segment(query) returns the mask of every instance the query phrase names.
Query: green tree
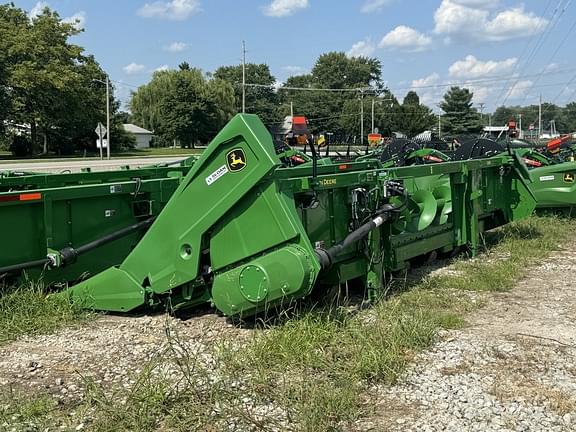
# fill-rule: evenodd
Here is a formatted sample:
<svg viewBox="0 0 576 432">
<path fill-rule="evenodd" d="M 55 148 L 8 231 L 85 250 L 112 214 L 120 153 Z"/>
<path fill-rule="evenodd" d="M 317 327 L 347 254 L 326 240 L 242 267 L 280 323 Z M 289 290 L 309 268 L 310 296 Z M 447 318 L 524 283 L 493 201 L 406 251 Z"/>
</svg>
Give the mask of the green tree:
<svg viewBox="0 0 576 432">
<path fill-rule="evenodd" d="M 468 89 L 455 86 L 450 88 L 444 96 L 444 98 L 440 105 L 445 114 L 443 116 L 443 131 L 450 136 L 455 136 L 465 134 L 473 134 L 477 133 L 482 129 L 478 112 L 473 107 L 472 99 L 474 94 Z"/>
<path fill-rule="evenodd" d="M 572 102 L 567 104 L 562 113 L 562 118 L 563 118 L 562 122 L 565 126 L 567 128 L 562 131 L 564 132 L 576 132 L 576 102 Z"/>
<path fill-rule="evenodd" d="M 398 131 L 402 132 L 408 136 L 413 137 L 430 128 L 435 124 L 435 117 L 430 108 L 420 103 L 420 99 L 415 91 L 409 91 L 405 97 L 402 104 L 399 108 L 399 113 L 396 126 Z"/>
<path fill-rule="evenodd" d="M 9 89 L 10 103 L 4 117 L 13 124 L 22 124 L 29 125 L 33 151 L 37 151 L 42 142 L 45 151 L 50 147 L 60 153 L 73 151 L 75 147 L 86 145 L 90 140 L 93 144 L 96 140 L 92 130 L 97 120 L 102 119 L 105 105 L 105 89 L 101 87 L 93 89 L 91 85 L 93 79 L 104 79 L 105 75 L 93 57 L 85 55 L 82 47 L 69 43 L 69 38 L 79 33 L 73 24 L 63 22 L 57 13 L 47 8 L 38 16 L 30 20 L 25 11 L 10 4 L 0 5 L 0 64 L 2 69 L 0 80 L 2 87 Z"/>
<path fill-rule="evenodd" d="M 3 134 L 5 129 L 5 122 L 8 118 L 8 116 L 10 109 L 10 105 L 9 88 L 7 80 L 7 76 L 6 65 L 4 62 L 4 56 L 0 53 L 0 134 Z"/>
<path fill-rule="evenodd" d="M 503 125 L 507 124 L 510 119 L 516 119 L 521 111 L 521 107 L 516 107 L 518 106 L 513 107 L 499 106 L 492 115 L 491 122 L 494 125 Z"/>
<path fill-rule="evenodd" d="M 216 135 L 234 113 L 234 91 L 230 84 L 218 78 L 209 79 L 198 69 L 192 69 L 180 68 L 179 70 L 161 71 L 154 74 L 152 80 L 132 94 L 130 105 L 134 121 L 141 126 L 154 131 L 157 137 L 156 141 L 164 145 L 171 144 L 175 139 L 183 146 L 193 146 L 199 142 L 206 142 Z"/>
<path fill-rule="evenodd" d="M 248 85 L 245 89 L 245 100 L 246 112 L 250 113 L 257 114 L 264 123 L 269 126 L 279 122 L 281 118 L 278 106 L 278 95 L 273 87 L 276 82 L 275 78 L 271 73 L 268 65 L 249 63 L 245 65 L 245 78 Z M 236 112 L 242 112 L 242 66 L 221 66 L 213 74 L 215 78 L 223 80 L 233 86 L 235 97 L 235 106 Z"/>
<path fill-rule="evenodd" d="M 347 88 L 369 87 L 381 88 L 381 65 L 380 61 L 374 58 L 360 57 L 348 57 L 344 52 L 331 52 L 320 55 L 312 70 L 312 75 L 317 86 L 328 88 Z"/>
<path fill-rule="evenodd" d="M 289 115 L 292 106 L 296 114 L 306 115 L 310 120 L 313 131 L 320 132 L 331 132 L 339 136 L 359 137 L 360 129 L 360 112 L 363 104 L 365 115 L 365 134 L 370 132 L 370 120 L 369 116 L 372 98 L 381 98 L 386 95 L 386 91 L 381 82 L 381 64 L 377 59 L 362 57 L 348 57 L 342 52 L 330 52 L 319 56 L 310 74 L 289 77 L 279 90 L 279 94 L 283 115 Z M 378 114 L 378 126 L 382 126 L 381 122 L 384 118 Z M 293 90 L 289 88 L 305 89 L 307 90 Z M 331 88 L 335 91 L 325 91 Z"/>
</svg>

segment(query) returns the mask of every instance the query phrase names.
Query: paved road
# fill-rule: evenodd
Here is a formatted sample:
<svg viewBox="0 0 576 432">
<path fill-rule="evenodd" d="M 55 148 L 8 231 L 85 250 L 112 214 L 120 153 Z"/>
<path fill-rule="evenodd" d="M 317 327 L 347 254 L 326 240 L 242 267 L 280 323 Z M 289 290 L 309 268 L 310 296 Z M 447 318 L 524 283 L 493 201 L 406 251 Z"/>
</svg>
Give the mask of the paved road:
<svg viewBox="0 0 576 432">
<path fill-rule="evenodd" d="M 182 155 L 178 156 L 144 157 L 120 158 L 116 158 L 109 160 L 100 160 L 90 159 L 82 160 L 74 159 L 68 160 L 31 162 L 29 161 L 16 161 L 4 162 L 0 161 L 0 171 L 20 171 L 57 172 L 68 170 L 72 172 L 78 172 L 85 167 L 90 167 L 94 171 L 103 171 L 119 169 L 122 166 L 128 165 L 132 167 L 175 162 L 185 159 L 191 155 Z"/>
</svg>

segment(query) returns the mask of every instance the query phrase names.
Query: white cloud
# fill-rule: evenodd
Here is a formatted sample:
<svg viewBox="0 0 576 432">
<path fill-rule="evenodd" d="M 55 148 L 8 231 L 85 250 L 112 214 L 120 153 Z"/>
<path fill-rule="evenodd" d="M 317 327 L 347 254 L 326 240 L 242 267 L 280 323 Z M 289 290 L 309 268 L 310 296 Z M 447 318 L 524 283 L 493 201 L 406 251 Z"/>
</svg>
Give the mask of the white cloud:
<svg viewBox="0 0 576 432">
<path fill-rule="evenodd" d="M 498 5 L 498 1 L 490 0 L 482 2 L 478 0 L 443 0 L 434 15 L 436 33 L 448 36 L 448 42 L 457 39 L 463 39 L 485 41 L 500 41 L 515 38 L 529 36 L 543 31 L 548 22 L 546 19 L 537 16 L 531 12 L 525 12 L 523 7 L 515 8 L 497 12 L 490 11 Z"/>
<path fill-rule="evenodd" d="M 85 28 L 86 22 L 86 12 L 82 11 L 80 11 L 69 17 L 62 19 L 62 21 L 66 23 L 71 24 L 78 30 L 82 30 Z"/>
<path fill-rule="evenodd" d="M 426 77 L 412 81 L 411 90 L 415 91 L 420 97 L 420 102 L 433 108 L 443 99 L 444 94 L 448 91 L 451 86 L 460 86 L 468 89 L 474 94 L 473 101 L 475 103 L 483 102 L 489 100 L 490 93 L 494 90 L 489 86 L 471 85 L 467 84 L 463 85 L 453 80 L 448 80 L 442 79 L 438 73 L 434 73 Z"/>
<path fill-rule="evenodd" d="M 412 89 L 416 89 L 424 87 L 432 86 L 438 84 L 440 80 L 440 77 L 438 73 L 434 73 L 426 77 L 419 79 L 413 80 L 411 85 Z"/>
<path fill-rule="evenodd" d="M 181 52 L 185 50 L 189 47 L 189 44 L 182 42 L 172 42 L 172 43 L 164 47 L 165 52 L 166 51 L 173 52 Z"/>
<path fill-rule="evenodd" d="M 476 104 L 480 103 L 484 103 L 490 100 L 491 95 L 495 88 L 489 86 L 471 85 L 462 85 L 462 87 L 469 89 L 473 94 L 472 102 Z"/>
<path fill-rule="evenodd" d="M 437 72 L 432 74 L 420 79 L 413 80 L 411 86 L 411 90 L 415 91 L 419 95 L 421 103 L 431 106 L 440 100 L 442 92 L 442 87 L 433 87 L 440 84 L 440 76 Z"/>
<path fill-rule="evenodd" d="M 353 44 L 351 48 L 346 54 L 349 57 L 367 57 L 371 56 L 374 52 L 376 47 L 375 46 L 370 39 L 360 41 Z"/>
<path fill-rule="evenodd" d="M 172 20 L 185 20 L 201 10 L 199 0 L 172 0 L 168 1 L 156 1 L 151 3 L 147 3 L 137 11 L 138 15 L 147 18 L 158 18 Z"/>
<path fill-rule="evenodd" d="M 532 13 L 524 13 L 523 6 L 498 13 L 494 18 L 486 24 L 486 34 L 491 40 L 498 41 L 534 34 L 543 31 L 548 22 L 546 19 L 539 17 Z"/>
<path fill-rule="evenodd" d="M 482 32 L 482 23 L 488 22 L 489 12 L 481 9 L 467 7 L 449 0 L 443 0 L 441 4 L 434 14 L 435 26 L 435 32 L 441 34 L 448 34 L 446 35 L 478 32 Z"/>
<path fill-rule="evenodd" d="M 515 83 L 510 89 L 507 94 L 508 99 L 515 99 L 524 98 L 527 93 L 532 87 L 534 83 L 530 80 L 522 80 Z"/>
<path fill-rule="evenodd" d="M 123 67 L 124 72 L 129 75 L 132 75 L 137 74 L 145 70 L 146 68 L 144 65 L 135 63 L 133 62 Z"/>
<path fill-rule="evenodd" d="M 170 69 L 168 65 L 166 64 L 164 65 L 163 65 L 155 69 L 154 68 L 154 72 L 168 71 Z"/>
<path fill-rule="evenodd" d="M 501 2 L 498 0 L 452 0 L 452 2 L 460 5 L 473 8 L 484 9 L 490 9 L 496 7 Z"/>
<path fill-rule="evenodd" d="M 369 13 L 376 12 L 381 10 L 386 6 L 390 4 L 393 0 L 367 0 L 363 5 L 361 8 L 361 12 L 364 13 Z"/>
<path fill-rule="evenodd" d="M 299 66 L 290 65 L 282 67 L 283 70 L 287 72 L 291 75 L 301 75 L 306 73 L 307 69 L 303 67 Z"/>
<path fill-rule="evenodd" d="M 46 7 L 50 7 L 48 3 L 44 1 L 38 1 L 29 12 L 29 19 L 33 19 L 40 15 Z"/>
<path fill-rule="evenodd" d="M 309 4 L 308 0 L 273 0 L 269 5 L 264 8 L 264 14 L 268 16 L 275 17 L 282 17 L 291 15 L 298 11 L 298 10 L 307 8 Z"/>
<path fill-rule="evenodd" d="M 85 28 L 86 18 L 86 12 L 80 11 L 69 17 L 62 18 L 62 22 L 73 25 L 77 30 L 82 30 Z M 50 7 L 48 2 L 44 1 L 38 1 L 31 9 L 28 15 L 31 20 L 41 15 L 45 8 Z"/>
<path fill-rule="evenodd" d="M 543 68 L 543 72 L 550 72 L 558 70 L 560 66 L 558 63 L 550 63 Z"/>
<path fill-rule="evenodd" d="M 408 51 L 421 51 L 429 47 L 432 43 L 432 38 L 421 33 L 412 28 L 402 25 L 391 31 L 383 37 L 379 44 L 379 48 L 393 48 Z"/>
<path fill-rule="evenodd" d="M 468 55 L 462 60 L 457 61 L 449 67 L 449 74 L 451 77 L 465 79 L 473 79 L 505 74 L 511 73 L 518 62 L 518 58 L 510 58 L 505 60 L 499 61 L 490 60 L 486 61 L 479 60 L 472 55 Z"/>
</svg>

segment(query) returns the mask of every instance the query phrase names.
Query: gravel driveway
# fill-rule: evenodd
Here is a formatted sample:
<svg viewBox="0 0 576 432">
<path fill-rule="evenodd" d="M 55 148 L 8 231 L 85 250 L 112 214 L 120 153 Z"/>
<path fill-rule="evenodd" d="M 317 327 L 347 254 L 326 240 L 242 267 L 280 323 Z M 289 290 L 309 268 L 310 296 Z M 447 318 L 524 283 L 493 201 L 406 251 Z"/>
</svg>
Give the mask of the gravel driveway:
<svg viewBox="0 0 576 432">
<path fill-rule="evenodd" d="M 522 281 L 510 292 L 484 294 L 486 306 L 467 318 L 469 325 L 463 330 L 442 332 L 440 341 L 431 351 L 421 354 L 400 384 L 394 387 L 378 386 L 370 390 L 377 406 L 374 416 L 358 425 L 358 430 L 391 431 L 543 431 L 576 431 L 576 253 L 564 250 L 556 253 L 544 263 L 529 270 Z"/>
</svg>

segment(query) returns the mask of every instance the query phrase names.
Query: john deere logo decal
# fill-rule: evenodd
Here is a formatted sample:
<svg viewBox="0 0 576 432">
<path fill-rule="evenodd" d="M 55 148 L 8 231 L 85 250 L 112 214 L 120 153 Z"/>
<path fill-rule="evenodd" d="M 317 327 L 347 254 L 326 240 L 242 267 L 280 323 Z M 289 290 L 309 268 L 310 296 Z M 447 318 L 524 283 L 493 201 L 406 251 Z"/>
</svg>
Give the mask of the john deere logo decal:
<svg viewBox="0 0 576 432">
<path fill-rule="evenodd" d="M 231 151 L 227 153 L 227 163 L 228 169 L 232 172 L 237 172 L 241 170 L 246 167 L 246 157 L 244 151 L 239 148 Z"/>
<path fill-rule="evenodd" d="M 569 183 L 573 183 L 575 180 L 575 175 L 572 173 L 565 173 L 564 176 L 564 182 Z"/>
</svg>

